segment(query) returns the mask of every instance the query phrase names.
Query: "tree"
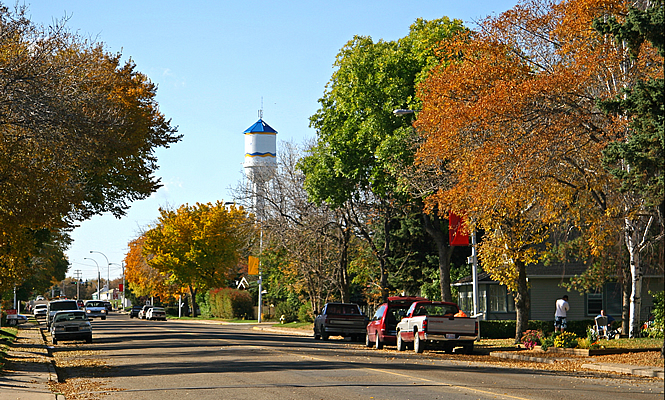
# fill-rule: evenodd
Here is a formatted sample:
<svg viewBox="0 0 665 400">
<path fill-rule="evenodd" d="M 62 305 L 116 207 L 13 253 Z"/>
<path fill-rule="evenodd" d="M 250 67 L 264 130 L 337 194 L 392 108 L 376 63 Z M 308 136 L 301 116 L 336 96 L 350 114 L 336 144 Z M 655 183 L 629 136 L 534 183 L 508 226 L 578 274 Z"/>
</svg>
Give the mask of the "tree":
<svg viewBox="0 0 665 400">
<path fill-rule="evenodd" d="M 150 266 L 148 262 L 150 255 L 143 251 L 146 239 L 145 234 L 131 241 L 128 246 L 129 248 L 125 258 L 125 277 L 127 285 L 136 296 L 141 297 L 158 297 L 163 301 L 176 295 L 182 293 L 182 287 L 175 283 L 170 282 L 167 273 L 162 273 L 158 270 Z"/>
<path fill-rule="evenodd" d="M 0 5 L 0 110 L 0 233 L 0 247 L 7 257 L 0 260 L 0 268 L 10 270 L 13 275 L 30 274 L 30 268 L 23 262 L 30 253 L 30 243 L 24 239 L 33 231 L 44 229 L 56 230 L 71 227 L 76 222 L 107 211 L 121 217 L 132 201 L 146 198 L 160 187 L 159 179 L 154 176 L 157 166 L 154 152 L 157 147 L 167 147 L 181 138 L 176 131 L 159 111 L 156 97 L 156 86 L 143 74 L 137 71 L 132 61 L 121 62 L 121 54 L 109 54 L 101 43 L 91 43 L 68 31 L 62 22 L 47 28 L 34 25 L 27 17 L 25 7 L 12 11 Z"/>
<path fill-rule="evenodd" d="M 603 153 L 603 165 L 621 181 L 621 191 L 631 197 L 636 195 L 639 200 L 634 205 L 633 215 L 647 212 L 648 220 L 645 228 L 638 225 L 635 220 L 641 220 L 639 216 L 626 220 L 626 246 L 632 248 L 630 265 L 632 277 L 630 336 L 638 332 L 641 284 L 640 258 L 636 259 L 635 254 L 640 255 L 652 241 L 660 246 L 661 255 L 665 246 L 665 196 L 663 171 L 665 156 L 664 152 L 665 144 L 665 85 L 662 77 L 665 42 L 663 34 L 664 9 L 662 0 L 657 0 L 645 9 L 631 8 L 621 23 L 614 15 L 606 21 L 597 18 L 592 26 L 601 33 L 614 35 L 618 46 L 627 47 L 632 60 L 639 60 L 645 41 L 655 48 L 660 56 L 659 64 L 662 75 L 645 79 L 639 79 L 634 86 L 625 88 L 616 98 L 600 101 L 600 107 L 606 112 L 631 118 L 627 135 L 608 144 Z M 659 231 L 650 242 L 649 230 L 654 220 L 659 224 Z M 661 268 L 664 261 L 661 256 Z"/>
<path fill-rule="evenodd" d="M 156 226 L 145 233 L 144 253 L 150 266 L 169 276 L 169 281 L 188 288 L 192 303 L 194 316 L 196 316 L 196 294 L 199 289 L 226 287 L 230 276 L 238 265 L 240 258 L 247 255 L 257 236 L 253 217 L 247 214 L 243 208 L 232 205 L 227 208 L 224 203 L 219 201 L 215 203 L 199 204 L 193 206 L 183 205 L 176 210 L 160 209 L 160 216 Z"/>
<path fill-rule="evenodd" d="M 450 63 L 441 65 L 421 87 L 424 106 L 416 125 L 426 141 L 417 155 L 420 164 L 436 167 L 444 159 L 452 174 L 452 186 L 441 189 L 428 199 L 430 205 L 453 204 L 457 211 L 464 211 L 487 232 L 481 251 L 485 270 L 516 291 L 517 325 L 516 340 L 527 326 L 528 295 L 524 265 L 541 259 L 547 249 L 545 243 L 554 228 L 572 225 L 582 230 L 594 251 L 601 252 L 618 220 L 637 222 L 636 208 L 626 209 L 627 202 L 617 189 L 617 183 L 601 166 L 602 152 L 608 142 L 625 130 L 625 120 L 605 118 L 598 113 L 595 100 L 613 97 L 624 87 L 633 84 L 639 77 L 655 73 L 648 60 L 653 58 L 653 52 L 647 52 L 643 62 L 627 62 L 626 49 L 605 40 L 589 28 L 594 18 L 619 13 L 626 5 L 620 1 L 572 0 L 554 4 L 534 0 L 522 2 L 513 9 L 484 21 L 481 30 L 449 43 L 443 50 Z"/>
<path fill-rule="evenodd" d="M 305 187 L 312 201 L 319 205 L 324 202 L 336 209 L 344 204 L 357 212 L 350 215 L 356 235 L 367 242 L 378 262 L 380 273 L 380 287 L 383 299 L 389 294 L 388 275 L 391 256 L 392 220 L 408 201 L 397 185 L 395 176 L 390 173 L 395 154 L 412 157 L 403 139 L 409 137 L 409 119 L 393 116 L 393 110 L 407 106 L 418 108 L 419 103 L 415 95 L 415 83 L 426 75 L 429 68 L 438 63 L 434 48 L 441 41 L 464 29 L 460 21 L 443 18 L 432 21 L 417 20 L 411 27 L 409 35 L 397 41 L 373 41 L 370 37 L 356 36 L 344 46 L 338 55 L 335 64 L 336 69 L 320 102 L 321 107 L 310 120 L 317 133 L 317 143 L 299 165 L 305 175 Z M 374 235 L 378 226 L 384 233 L 382 237 Z M 357 213 L 363 208 L 372 212 Z"/>
</svg>

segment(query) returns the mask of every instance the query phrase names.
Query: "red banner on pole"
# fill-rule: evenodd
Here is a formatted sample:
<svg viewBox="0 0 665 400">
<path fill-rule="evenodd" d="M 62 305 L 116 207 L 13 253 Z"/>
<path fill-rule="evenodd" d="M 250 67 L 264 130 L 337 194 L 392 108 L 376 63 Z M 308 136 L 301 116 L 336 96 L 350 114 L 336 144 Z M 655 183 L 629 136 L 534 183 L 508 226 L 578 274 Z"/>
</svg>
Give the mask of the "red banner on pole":
<svg viewBox="0 0 665 400">
<path fill-rule="evenodd" d="M 467 229 L 462 218 L 450 211 L 449 216 L 449 241 L 451 246 L 469 246 L 469 234 Z"/>
</svg>

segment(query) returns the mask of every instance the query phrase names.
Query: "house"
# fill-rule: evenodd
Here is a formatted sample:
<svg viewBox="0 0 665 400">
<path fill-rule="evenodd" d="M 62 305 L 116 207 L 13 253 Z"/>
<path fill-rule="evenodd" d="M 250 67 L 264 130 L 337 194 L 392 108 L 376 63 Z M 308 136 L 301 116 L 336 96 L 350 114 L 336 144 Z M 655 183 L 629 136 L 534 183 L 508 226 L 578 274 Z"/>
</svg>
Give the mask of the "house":
<svg viewBox="0 0 665 400">
<path fill-rule="evenodd" d="M 602 289 L 594 293 L 568 292 L 560 283 L 569 282 L 573 276 L 582 274 L 589 266 L 580 263 L 545 266 L 541 264 L 527 266 L 527 277 L 530 290 L 531 307 L 529 320 L 554 320 L 554 303 L 566 293 L 569 297 L 570 309 L 568 313 L 568 320 L 580 320 L 593 319 L 603 309 L 610 315 L 621 318 L 623 290 L 619 282 L 608 282 L 603 285 Z M 482 272 L 478 273 L 478 310 L 485 313 L 485 320 L 516 320 L 513 294 L 505 286 L 494 280 L 487 273 Z M 664 281 L 662 272 L 647 271 L 643 278 L 641 318 L 646 321 L 653 306 L 653 299 L 649 291 L 663 291 Z M 452 284 L 458 291 L 458 301 L 460 308 L 470 315 L 473 308 L 473 299 L 472 276 L 467 276 Z"/>
</svg>

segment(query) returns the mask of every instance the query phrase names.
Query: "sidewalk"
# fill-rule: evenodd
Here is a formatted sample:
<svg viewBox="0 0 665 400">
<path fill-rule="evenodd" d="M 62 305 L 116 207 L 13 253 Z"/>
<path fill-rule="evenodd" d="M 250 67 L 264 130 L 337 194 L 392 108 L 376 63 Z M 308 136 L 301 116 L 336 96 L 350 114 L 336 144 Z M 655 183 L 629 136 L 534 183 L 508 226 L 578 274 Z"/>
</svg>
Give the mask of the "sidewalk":
<svg viewBox="0 0 665 400">
<path fill-rule="evenodd" d="M 12 400 L 16 399 L 25 400 L 64 400 L 65 396 L 56 394 L 49 390 L 49 380 L 57 381 L 57 377 L 49 354 L 38 326 L 29 322 L 24 325 L 19 325 L 18 335 L 15 342 L 9 346 L 6 358 L 7 364 L 0 374 L 0 399 Z"/>
</svg>

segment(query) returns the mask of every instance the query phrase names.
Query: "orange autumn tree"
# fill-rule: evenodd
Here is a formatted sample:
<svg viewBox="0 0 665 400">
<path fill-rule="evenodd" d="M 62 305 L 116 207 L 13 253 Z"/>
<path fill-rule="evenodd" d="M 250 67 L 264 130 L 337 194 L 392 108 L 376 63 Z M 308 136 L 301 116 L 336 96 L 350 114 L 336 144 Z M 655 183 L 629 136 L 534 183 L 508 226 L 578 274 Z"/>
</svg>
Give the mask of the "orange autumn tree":
<svg viewBox="0 0 665 400">
<path fill-rule="evenodd" d="M 137 297 L 141 297 L 145 296 L 150 297 L 158 297 L 163 301 L 175 296 L 183 293 L 182 288 L 178 285 L 170 283 L 168 277 L 149 265 L 147 258 L 143 251 L 145 240 L 143 235 L 129 242 L 129 249 L 125 257 L 125 277 L 129 287 Z"/>
<path fill-rule="evenodd" d="M 621 217 L 625 217 L 625 197 L 619 193 L 618 182 L 601 166 L 602 151 L 609 142 L 625 134 L 626 120 L 604 116 L 596 106 L 596 100 L 611 98 L 643 76 L 656 73 L 648 59 L 656 54 L 646 50 L 641 59 L 630 61 L 627 49 L 591 29 L 593 19 L 624 13 L 628 4 L 623 1 L 572 0 L 559 3 L 534 0 L 523 2 L 511 10 L 482 22 L 479 32 L 463 36 L 443 47 L 442 54 L 452 54 L 420 88 L 424 106 L 415 127 L 426 139 L 418 154 L 418 163 L 424 167 L 437 165 L 444 159 L 453 179 L 449 187 L 442 188 L 428 199 L 429 206 L 466 213 L 474 224 L 487 232 L 479 251 L 485 270 L 514 291 L 517 316 L 516 341 L 527 328 L 530 303 L 526 278 L 526 265 L 538 261 L 546 249 L 544 244 L 552 229 L 573 226 L 592 234 L 587 236 L 591 248 L 600 254 L 612 230 L 620 229 Z"/>
</svg>

